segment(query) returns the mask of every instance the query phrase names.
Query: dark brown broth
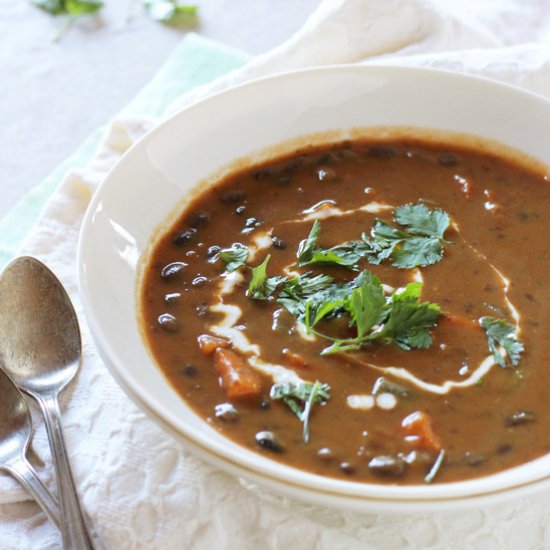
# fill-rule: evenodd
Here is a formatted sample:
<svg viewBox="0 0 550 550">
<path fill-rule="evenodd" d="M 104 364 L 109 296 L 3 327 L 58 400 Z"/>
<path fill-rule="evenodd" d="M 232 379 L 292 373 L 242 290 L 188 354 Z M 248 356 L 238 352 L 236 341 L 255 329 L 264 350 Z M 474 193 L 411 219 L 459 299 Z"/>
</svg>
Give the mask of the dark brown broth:
<svg viewBox="0 0 550 550">
<path fill-rule="evenodd" d="M 198 197 L 155 245 L 144 271 L 140 316 L 145 337 L 156 361 L 179 394 L 216 429 L 242 445 L 286 463 L 324 475 L 371 482 L 421 483 L 436 457 L 430 453 L 399 476 L 379 476 L 368 470 L 372 457 L 405 454 L 413 450 L 404 440 L 400 427 L 403 418 L 418 409 L 429 414 L 446 451 L 445 462 L 435 481 L 454 481 L 488 474 L 534 459 L 550 450 L 550 408 L 546 406 L 548 379 L 544 361 L 550 356 L 550 341 L 543 336 L 550 317 L 550 286 L 545 281 L 550 268 L 549 226 L 550 188 L 545 175 L 498 156 L 457 145 L 437 145 L 410 139 L 387 142 L 358 142 L 306 149 L 294 155 L 234 173 Z M 209 247 L 228 247 L 235 242 L 247 243 L 260 230 L 274 226 L 275 244 L 270 250 L 269 274 L 276 274 L 293 262 L 299 242 L 307 236 L 312 222 L 292 226 L 281 222 L 328 198 L 346 211 L 373 200 L 397 205 L 423 200 L 448 212 L 461 230 L 446 235 L 454 244 L 446 245 L 444 260 L 423 270 L 424 283 L 423 299 L 437 302 L 448 312 L 474 320 L 506 305 L 488 260 L 512 282 L 509 296 L 521 314 L 521 338 L 527 348 L 518 367 L 506 369 L 495 366 L 481 384 L 442 395 L 425 393 L 402 381 L 395 381 L 411 390 L 413 398 L 400 398 L 394 410 L 351 410 L 345 401 L 349 394 L 369 394 L 380 373 L 339 356 L 319 357 L 324 342 L 307 343 L 296 335 L 272 331 L 272 314 L 280 305 L 246 299 L 243 284 L 231 299 L 244 311 L 239 322 L 248 338 L 261 346 L 263 360 L 293 368 L 281 353 L 286 347 L 306 360 L 308 367 L 297 371 L 306 380 L 318 379 L 331 386 L 331 399 L 323 406 L 315 406 L 311 419 L 309 444 L 302 444 L 302 424 L 284 404 L 269 399 L 269 381 L 265 380 L 265 397 L 260 403 L 234 403 L 239 413 L 237 421 L 225 421 L 215 417 L 214 406 L 229 401 L 220 386 L 211 356 L 201 354 L 196 337 L 207 332 L 218 316 L 208 309 L 224 269 L 222 262 L 208 263 Z M 482 330 L 451 331 L 444 318 L 433 331 L 434 343 L 429 350 L 403 351 L 394 346 L 373 346 L 355 356 L 382 365 L 405 365 L 415 374 L 437 384 L 449 378 L 460 379 L 459 370 L 466 361 L 472 368 L 487 355 L 487 342 Z M 376 216 L 391 221 L 391 211 L 322 220 L 322 244 L 327 246 L 358 238 L 362 232 L 369 231 Z M 409 280 L 407 270 L 364 264 L 385 282 L 398 286 Z M 267 430 L 274 433 L 285 449 L 279 453 L 257 447 L 254 434 Z M 510 427 L 508 417 L 516 411 L 534 412 L 535 421 Z M 165 280 L 160 271 L 173 262 L 186 262 L 184 269 Z M 341 268 L 324 269 L 340 279 L 355 276 Z M 176 319 L 161 327 L 157 319 L 167 313 Z M 487 262 L 474 255 L 469 245 L 485 254 Z M 468 180 L 470 188 L 467 196 L 460 178 Z M 262 252 L 253 265 L 260 263 L 266 254 Z M 489 211 L 486 202 L 498 205 Z"/>
</svg>

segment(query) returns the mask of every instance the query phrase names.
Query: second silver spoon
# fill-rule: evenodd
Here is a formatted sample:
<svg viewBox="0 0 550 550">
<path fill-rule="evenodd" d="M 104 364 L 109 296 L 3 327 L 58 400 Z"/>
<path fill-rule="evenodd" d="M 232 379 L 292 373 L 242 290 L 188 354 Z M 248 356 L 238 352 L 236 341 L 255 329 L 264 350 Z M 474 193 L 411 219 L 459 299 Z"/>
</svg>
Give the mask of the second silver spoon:
<svg viewBox="0 0 550 550">
<path fill-rule="evenodd" d="M 32 433 L 32 421 L 27 405 L 21 393 L 11 379 L 0 369 L 0 469 L 7 471 L 17 479 L 29 492 L 40 505 L 49 518 L 59 527 L 59 508 L 57 503 L 38 477 L 26 457 Z"/>
</svg>

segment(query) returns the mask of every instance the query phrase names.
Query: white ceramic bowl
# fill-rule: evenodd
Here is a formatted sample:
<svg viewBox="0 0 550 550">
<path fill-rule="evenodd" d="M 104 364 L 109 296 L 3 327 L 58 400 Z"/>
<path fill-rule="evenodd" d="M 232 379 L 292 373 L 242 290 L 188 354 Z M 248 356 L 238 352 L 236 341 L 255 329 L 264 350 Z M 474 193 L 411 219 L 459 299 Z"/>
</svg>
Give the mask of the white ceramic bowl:
<svg viewBox="0 0 550 550">
<path fill-rule="evenodd" d="M 228 441 L 197 416 L 173 390 L 146 350 L 137 321 L 136 282 L 142 253 L 164 220 L 198 183 L 238 159 L 301 136 L 336 130 L 344 133 L 356 127 L 404 126 L 470 133 L 519 149 L 550 166 L 550 146 L 546 137 L 550 115 L 549 100 L 493 81 L 426 69 L 344 66 L 301 71 L 258 80 L 212 97 L 181 112 L 152 131 L 125 155 L 95 194 L 84 221 L 79 249 L 79 278 L 82 301 L 98 351 L 122 387 L 154 419 L 206 459 L 221 468 L 289 496 L 314 503 L 364 511 L 389 511 L 408 512 L 478 505 L 528 493 L 550 485 L 550 455 L 510 470 L 475 480 L 425 486 L 378 485 L 327 478 L 285 466 Z"/>
</svg>

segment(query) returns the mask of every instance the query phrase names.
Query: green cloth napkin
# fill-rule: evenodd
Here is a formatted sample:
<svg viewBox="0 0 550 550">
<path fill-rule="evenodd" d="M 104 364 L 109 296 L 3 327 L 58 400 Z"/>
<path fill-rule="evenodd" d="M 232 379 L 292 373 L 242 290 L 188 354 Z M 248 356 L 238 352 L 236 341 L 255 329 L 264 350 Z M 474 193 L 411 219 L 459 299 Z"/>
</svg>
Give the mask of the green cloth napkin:
<svg viewBox="0 0 550 550">
<path fill-rule="evenodd" d="M 153 78 L 118 115 L 126 117 L 160 117 L 171 102 L 194 87 L 205 83 L 243 65 L 248 59 L 247 54 L 190 33 L 175 49 Z M 48 199 L 55 191 L 66 173 L 72 168 L 87 166 L 105 134 L 106 125 L 97 129 L 78 149 L 17 203 L 15 207 L 0 220 L 0 271 L 15 256 L 23 240 L 31 230 Z"/>
</svg>

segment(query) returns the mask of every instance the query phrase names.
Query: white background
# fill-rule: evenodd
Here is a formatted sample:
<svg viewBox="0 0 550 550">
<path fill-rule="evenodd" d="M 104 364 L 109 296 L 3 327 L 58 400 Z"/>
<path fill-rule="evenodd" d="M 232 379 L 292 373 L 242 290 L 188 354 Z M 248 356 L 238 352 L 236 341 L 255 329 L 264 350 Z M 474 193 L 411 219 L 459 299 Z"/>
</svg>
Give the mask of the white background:
<svg viewBox="0 0 550 550">
<path fill-rule="evenodd" d="M 98 15 L 81 19 L 57 42 L 52 41 L 63 22 L 63 18 L 55 18 L 31 5 L 27 0 L 0 0 L 0 216 L 4 215 L 18 200 L 76 148 L 95 128 L 103 124 L 127 103 L 148 81 L 186 33 L 186 29 L 164 25 L 149 19 L 142 11 L 141 0 L 105 0 L 105 6 Z M 187 1 L 199 5 L 198 25 L 192 31 L 255 55 L 269 50 L 292 35 L 319 4 L 319 0 L 195 0 Z M 134 16 L 127 21 L 130 10 Z"/>
</svg>

